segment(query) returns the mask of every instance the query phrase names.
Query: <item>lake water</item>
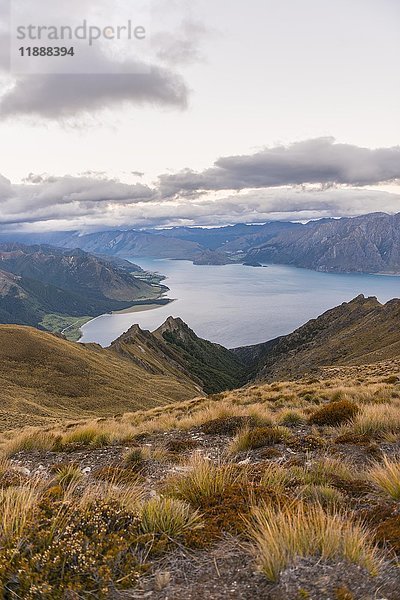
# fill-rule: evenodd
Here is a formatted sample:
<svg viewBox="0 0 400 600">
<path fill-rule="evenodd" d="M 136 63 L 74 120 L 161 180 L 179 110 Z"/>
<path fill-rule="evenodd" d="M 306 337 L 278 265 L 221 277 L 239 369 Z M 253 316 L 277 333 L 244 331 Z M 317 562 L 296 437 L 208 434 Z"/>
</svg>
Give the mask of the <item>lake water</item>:
<svg viewBox="0 0 400 600">
<path fill-rule="evenodd" d="M 170 289 L 168 297 L 176 299 L 173 303 L 153 310 L 126 314 L 103 315 L 83 325 L 81 342 L 96 342 L 105 347 L 136 322 L 144 329 L 154 330 L 163 323 L 168 316 L 181 317 L 199 336 L 229 347 L 234 347 L 259 343 L 290 332 L 311 318 L 315 318 L 323 312 L 362 293 L 367 296 L 375 295 L 382 303 L 400 295 L 400 277 L 359 274 L 329 274 L 279 265 L 257 268 L 240 265 L 212 266 L 196 266 L 188 261 L 134 259 L 135 263 L 147 270 L 159 272 L 167 276 L 165 283 Z"/>
</svg>

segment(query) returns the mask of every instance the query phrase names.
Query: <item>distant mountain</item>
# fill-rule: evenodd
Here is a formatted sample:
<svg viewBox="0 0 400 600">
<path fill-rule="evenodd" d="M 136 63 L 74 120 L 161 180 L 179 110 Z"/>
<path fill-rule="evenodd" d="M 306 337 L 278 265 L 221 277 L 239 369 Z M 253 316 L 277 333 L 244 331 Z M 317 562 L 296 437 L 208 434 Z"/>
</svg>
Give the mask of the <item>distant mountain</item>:
<svg viewBox="0 0 400 600">
<path fill-rule="evenodd" d="M 48 424 L 59 420 L 111 416 L 122 411 L 135 411 L 193 398 L 202 394 L 201 387 L 184 374 L 165 369 L 165 373 L 151 373 L 133 361 L 117 355 L 113 350 L 103 349 L 95 345 L 86 345 L 69 342 L 55 335 L 32 328 L 15 325 L 0 325 L 0 430 L 10 429 L 18 426 Z"/>
<path fill-rule="evenodd" d="M 161 290 L 135 276 L 129 271 L 135 267 L 127 263 L 114 264 L 108 260 L 93 256 L 79 249 L 65 250 L 48 246 L 27 246 L 15 244 L 0 244 L 0 322 L 5 323 L 12 323 L 39 326 L 45 315 L 52 314 L 74 316 L 95 316 L 109 311 L 127 308 L 134 302 L 141 299 L 156 298 Z"/>
<path fill-rule="evenodd" d="M 317 318 L 311 320 L 290 334 L 262 344 L 238 349 L 233 351 L 240 360 L 253 370 L 252 377 L 259 381 L 282 380 L 296 378 L 325 366 L 338 366 L 363 365 L 400 357 L 400 299 L 394 299 L 383 305 L 374 297 L 366 298 L 361 295 L 351 301 L 327 311 Z"/>
<path fill-rule="evenodd" d="M 176 377 L 180 373 L 188 377 L 199 385 L 207 393 L 214 393 L 242 385 L 246 380 L 246 369 L 239 359 L 230 351 L 219 345 L 200 338 L 179 318 L 170 317 L 153 333 L 141 330 L 139 326 L 135 325 L 111 344 L 110 349 L 132 360 L 139 366 L 154 374 L 171 374 Z"/>
<path fill-rule="evenodd" d="M 374 213 L 352 218 L 324 219 L 306 224 L 277 235 L 265 243 L 250 250 L 245 258 L 262 262 L 288 264 L 328 272 L 345 272 L 400 273 L 400 214 L 390 215 L 383 213 Z"/>
<path fill-rule="evenodd" d="M 65 247 L 78 247 L 88 252 L 96 254 L 105 254 L 114 256 L 131 257 L 145 257 L 179 259 L 193 260 L 202 250 L 201 246 L 195 242 L 167 237 L 161 234 L 157 235 L 140 231 L 129 230 L 127 231 L 109 231 L 80 235 L 74 233 L 58 240 L 57 245 Z"/>
</svg>

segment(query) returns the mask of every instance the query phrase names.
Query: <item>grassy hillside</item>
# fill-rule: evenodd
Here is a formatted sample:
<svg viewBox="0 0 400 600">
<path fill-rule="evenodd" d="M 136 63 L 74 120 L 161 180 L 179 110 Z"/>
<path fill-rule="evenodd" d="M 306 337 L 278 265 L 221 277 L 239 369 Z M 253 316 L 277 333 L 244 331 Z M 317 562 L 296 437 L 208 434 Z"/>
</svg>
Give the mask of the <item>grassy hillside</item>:
<svg viewBox="0 0 400 600">
<path fill-rule="evenodd" d="M 258 385 L 108 419 L 94 419 L 59 427 L 6 433 L 3 437 L 0 471 L 0 506 L 8 508 L 0 516 L 0 584 L 27 598 L 40 589 L 42 600 L 60 600 L 72 591 L 82 597 L 90 593 L 101 599 L 132 597 L 226 600 L 265 598 L 271 600 L 366 600 L 399 598 L 400 518 L 398 508 L 400 496 L 400 360 L 365 366 L 323 368 L 317 377 Z"/>
<path fill-rule="evenodd" d="M 115 264 L 108 259 L 96 257 L 79 250 L 63 250 L 46 246 L 25 246 L 21 244 L 1 244 L 0 249 L 1 270 L 0 274 L 0 323 L 11 323 L 44 327 L 57 326 L 54 319 L 49 319 L 48 314 L 66 318 L 70 321 L 85 316 L 95 316 L 107 312 L 126 309 L 139 300 L 158 298 L 166 288 L 149 282 L 132 274 L 130 263 L 120 260 Z"/>
<path fill-rule="evenodd" d="M 192 397 L 200 393 L 199 387 L 182 374 L 176 375 L 152 374 L 133 362 L 94 345 L 86 346 L 67 341 L 53 335 L 30 328 L 3 324 L 0 328 L 0 425 L 2 429 L 31 424 L 47 423 L 61 419 L 115 414 L 124 411 L 142 409 Z"/>
<path fill-rule="evenodd" d="M 383 305 L 374 297 L 366 298 L 362 294 L 353 300 L 327 311 L 317 318 L 311 320 L 290 334 L 268 343 L 236 350 L 237 357 L 253 368 L 254 379 L 270 381 L 296 377 L 312 372 L 322 366 L 333 365 L 357 365 L 368 364 L 388 359 L 400 357 L 400 339 L 398 334 L 400 326 L 400 300 L 394 299 Z"/>
</svg>

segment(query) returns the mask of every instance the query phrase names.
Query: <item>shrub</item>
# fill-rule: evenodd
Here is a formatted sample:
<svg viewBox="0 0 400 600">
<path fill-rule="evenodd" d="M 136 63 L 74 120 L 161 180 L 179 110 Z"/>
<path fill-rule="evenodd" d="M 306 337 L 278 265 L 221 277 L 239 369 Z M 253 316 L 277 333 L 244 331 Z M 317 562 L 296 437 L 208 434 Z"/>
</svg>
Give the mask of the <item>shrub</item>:
<svg viewBox="0 0 400 600">
<path fill-rule="evenodd" d="M 0 549 L 0 590 L 8 595 L 11 589 L 13 596 L 21 598 L 40 598 L 44 600 L 60 600 L 69 597 L 82 597 L 88 595 L 101 599 L 109 598 L 111 593 L 116 587 L 121 589 L 134 586 L 138 578 L 145 570 L 141 560 L 141 554 L 145 554 L 146 541 L 139 531 L 140 521 L 138 516 L 122 508 L 120 504 L 99 501 L 83 506 L 77 506 L 44 498 L 37 506 L 34 519 L 27 521 L 21 536 L 6 548 Z"/>
<path fill-rule="evenodd" d="M 232 441 L 228 449 L 229 454 L 235 454 L 244 451 L 260 448 L 281 442 L 290 435 L 287 429 L 283 427 L 256 427 L 254 428 L 247 428 L 239 432 Z"/>
<path fill-rule="evenodd" d="M 319 425 L 336 426 L 346 422 L 350 421 L 355 417 L 359 410 L 358 406 L 353 402 L 346 400 L 340 400 L 342 401 L 333 402 L 326 404 L 311 414 L 308 421 L 312 424 Z"/>
<path fill-rule="evenodd" d="M 193 531 L 204 527 L 198 512 L 193 510 L 188 503 L 178 499 L 170 498 L 155 497 L 147 501 L 143 506 L 140 515 L 141 521 L 140 528 L 143 533 L 164 534 L 173 539 L 181 537 L 188 531 Z"/>
<path fill-rule="evenodd" d="M 189 438 L 178 438 L 176 439 L 168 440 L 165 446 L 168 451 L 174 453 L 179 454 L 194 450 L 199 447 L 199 442 L 193 439 Z"/>
<path fill-rule="evenodd" d="M 382 464 L 375 464 L 369 472 L 369 479 L 385 493 L 395 500 L 400 500 L 400 461 L 396 460 L 391 460 L 385 456 Z"/>
<path fill-rule="evenodd" d="M 255 544 L 255 552 L 259 564 L 263 572 L 270 581 L 278 581 L 280 572 L 297 559 L 317 556 L 327 559 L 347 560 L 368 569 L 372 574 L 376 574 L 379 563 L 376 549 L 365 529 L 358 523 L 352 521 L 347 514 L 337 512 L 327 513 L 318 505 L 307 507 L 301 503 L 297 505 L 277 509 L 267 506 L 254 510 L 254 520 L 249 523 L 251 536 Z"/>
<path fill-rule="evenodd" d="M 381 522 L 377 527 L 375 534 L 376 539 L 380 545 L 389 546 L 392 550 L 398 554 L 400 554 L 400 515 L 395 515 Z"/>
<path fill-rule="evenodd" d="M 211 435 L 234 435 L 241 429 L 246 426 L 256 425 L 257 423 L 248 416 L 230 416 L 228 417 L 223 417 L 212 420 L 203 424 L 200 428 L 204 433 Z"/>
</svg>

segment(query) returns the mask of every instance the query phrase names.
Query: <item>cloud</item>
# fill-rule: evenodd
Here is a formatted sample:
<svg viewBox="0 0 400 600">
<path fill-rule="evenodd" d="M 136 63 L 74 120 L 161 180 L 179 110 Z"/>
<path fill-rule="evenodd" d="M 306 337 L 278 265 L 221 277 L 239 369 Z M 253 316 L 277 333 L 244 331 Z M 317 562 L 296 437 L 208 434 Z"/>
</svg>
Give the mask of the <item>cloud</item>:
<svg viewBox="0 0 400 600">
<path fill-rule="evenodd" d="M 9 22 L 0 10 L 0 74 L 7 86 L 3 85 L 0 95 L 0 120 L 21 117 L 39 118 L 47 120 L 70 119 L 90 116 L 99 111 L 116 107 L 150 105 L 179 109 L 187 108 L 189 89 L 182 75 L 166 61 L 164 65 L 146 41 L 134 43 L 121 40 L 113 45 L 104 40 L 96 42 L 90 48 L 87 41 L 73 40 L 75 56 L 67 61 L 59 59 L 44 63 L 32 58 L 29 64 L 36 72 L 24 74 L 9 69 L 10 42 L 10 31 L 2 29 L 2 23 Z M 52 0 L 42 0 L 46 2 L 41 15 L 46 14 L 51 24 L 60 27 L 67 25 L 74 27 L 88 17 L 90 24 L 94 13 L 104 14 L 104 18 L 115 18 L 114 12 L 110 12 L 111 0 L 101 0 L 102 13 L 98 3 L 92 0 L 57 3 L 56 8 Z M 125 2 L 125 9 L 119 14 L 122 24 L 125 14 L 132 16 L 132 7 L 129 2 Z M 36 13 L 37 9 L 28 4 L 28 9 Z M 93 21 L 99 25 L 109 21 Z M 186 34 L 183 27 L 183 39 Z"/>
<path fill-rule="evenodd" d="M 244 191 L 232 194 L 206 194 L 200 197 L 161 200 L 157 190 L 139 183 L 130 185 L 101 176 L 57 177 L 46 175 L 30 175 L 23 184 L 15 185 L 0 176 L 0 221 L 4 230 L 48 231 L 77 229 L 81 231 L 106 229 L 110 227 L 141 227 L 185 225 L 221 225 L 244 222 L 264 222 L 272 220 L 305 220 L 336 216 L 353 216 L 377 211 L 400 212 L 400 195 L 380 190 L 345 188 L 318 189 L 286 187 Z"/>
<path fill-rule="evenodd" d="M 30 174 L 22 184 L 14 184 L 0 175 L 0 222 L 4 224 L 46 222 L 59 219 L 84 218 L 90 219 L 97 214 L 105 216 L 112 219 L 112 214 L 119 208 L 135 203 L 145 203 L 154 200 L 155 192 L 148 186 L 140 183 L 132 184 L 123 183 L 115 179 L 110 179 L 103 177 L 85 176 L 75 177 L 67 175 L 60 177 Z"/>
<path fill-rule="evenodd" d="M 336 142 L 333 137 L 323 137 L 294 143 L 288 146 L 278 146 L 267 148 L 250 155 L 242 155 L 219 158 L 212 167 L 198 173 L 188 169 L 172 175 L 162 175 L 159 180 L 161 193 L 164 197 L 173 197 L 181 194 L 190 195 L 205 191 L 254 189 L 288 185 L 298 185 L 316 183 L 323 185 L 338 185 L 343 184 L 357 186 L 369 185 L 400 179 L 400 147 L 370 149 Z"/>
<path fill-rule="evenodd" d="M 155 66 L 151 66 L 148 73 L 132 73 L 133 66 L 126 63 L 120 66 L 121 72 L 81 74 L 54 74 L 28 75 L 18 78 L 11 89 L 0 98 L 0 118 L 19 116 L 37 116 L 47 119 L 69 118 L 111 107 L 117 104 L 128 104 L 133 105 L 150 104 L 184 108 L 187 102 L 188 90 L 182 77 L 167 69 Z"/>
<path fill-rule="evenodd" d="M 53 230 L 60 229 L 103 229 L 108 227 L 194 225 L 213 225 L 243 222 L 264 222 L 270 220 L 304 220 L 336 216 L 353 216 L 377 211 L 400 212 L 400 185 L 393 184 L 387 191 L 376 183 L 387 181 L 395 182 L 399 174 L 399 148 L 384 148 L 373 150 L 342 144 L 336 144 L 332 138 L 323 138 L 265 150 L 253 155 L 218 159 L 213 168 L 194 175 L 191 170 L 172 175 L 161 175 L 158 185 L 150 186 L 143 182 L 127 183 L 107 177 L 103 172 L 88 171 L 78 176 L 65 175 L 29 174 L 21 184 L 14 184 L 0 175 L 0 223 L 11 228 L 18 224 L 26 228 Z M 376 188 L 371 190 L 364 182 Z M 139 176 L 141 172 L 131 171 Z"/>
</svg>

